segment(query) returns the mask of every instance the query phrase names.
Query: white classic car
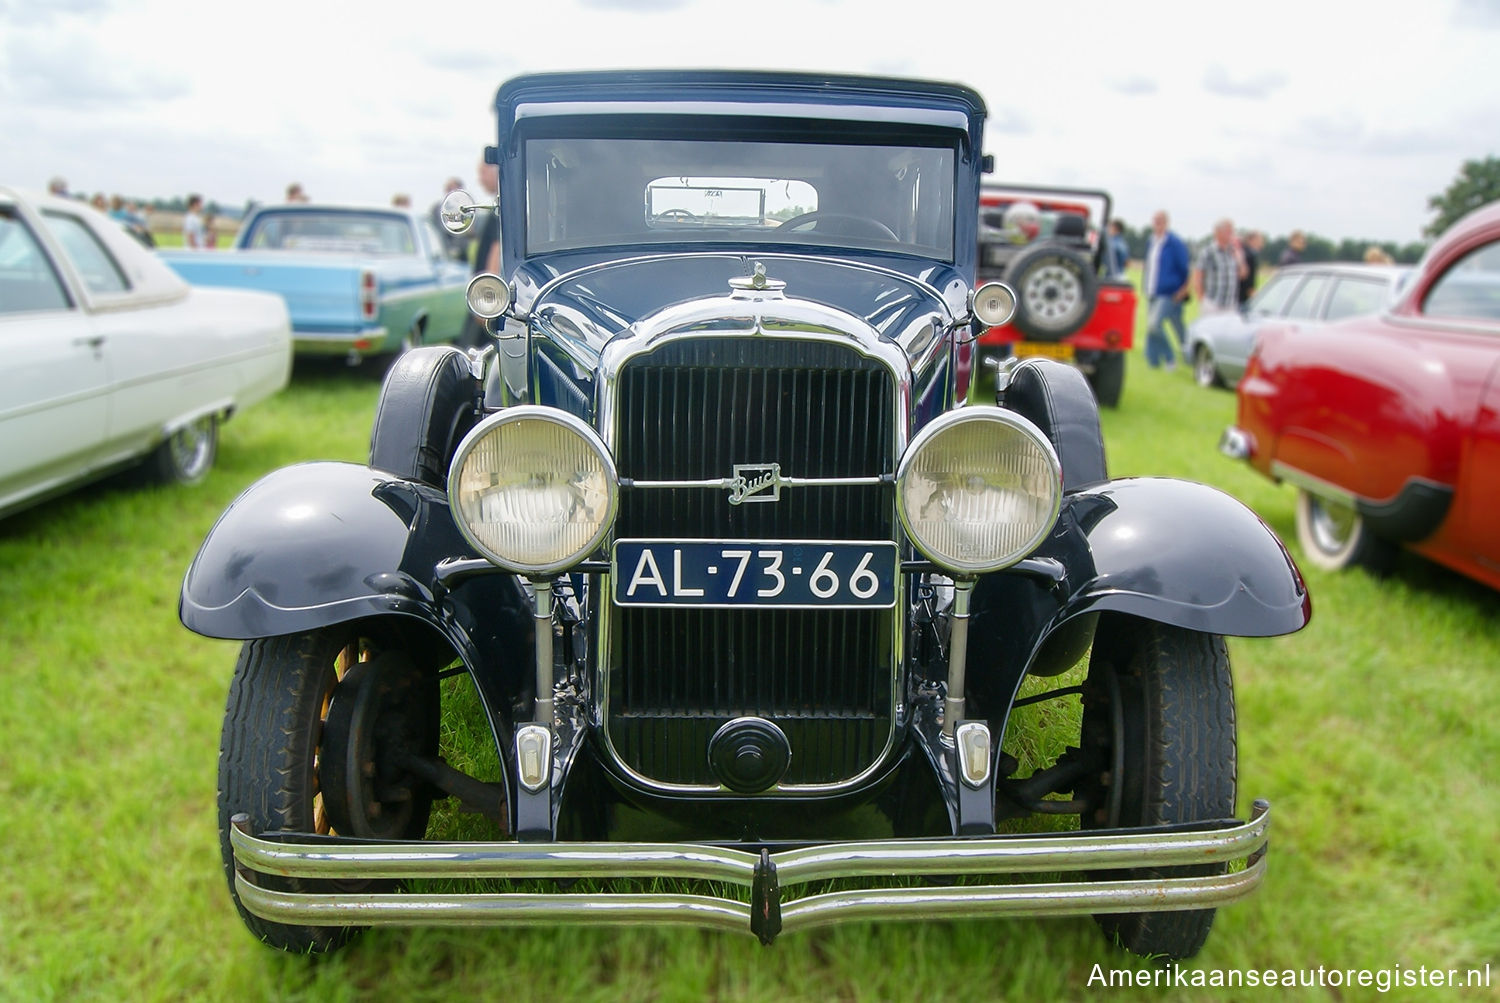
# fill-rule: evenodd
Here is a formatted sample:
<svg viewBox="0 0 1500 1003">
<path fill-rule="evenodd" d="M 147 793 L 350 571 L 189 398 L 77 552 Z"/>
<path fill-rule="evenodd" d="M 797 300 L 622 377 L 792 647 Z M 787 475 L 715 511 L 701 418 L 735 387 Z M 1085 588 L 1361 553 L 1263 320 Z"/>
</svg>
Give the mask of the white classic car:
<svg viewBox="0 0 1500 1003">
<path fill-rule="evenodd" d="M 291 356 L 290 325 L 284 302 L 269 294 L 192 287 L 105 216 L 73 201 L 0 187 L 0 517 L 91 478 L 145 460 L 149 472 L 166 481 L 192 483 L 206 475 L 216 454 L 218 425 L 231 414 L 276 392 L 288 382 Z"/>
</svg>

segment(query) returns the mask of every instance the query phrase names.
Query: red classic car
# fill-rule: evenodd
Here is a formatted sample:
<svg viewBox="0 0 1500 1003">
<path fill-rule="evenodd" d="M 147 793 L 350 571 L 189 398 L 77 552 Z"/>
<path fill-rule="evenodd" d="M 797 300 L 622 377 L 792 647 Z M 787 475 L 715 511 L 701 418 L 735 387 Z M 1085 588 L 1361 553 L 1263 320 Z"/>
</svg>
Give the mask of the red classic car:
<svg viewBox="0 0 1500 1003">
<path fill-rule="evenodd" d="M 1385 564 L 1398 544 L 1500 590 L 1500 523 L 1492 510 L 1500 498 L 1500 201 L 1465 216 L 1436 242 L 1386 312 L 1313 329 L 1268 328 L 1262 332 L 1238 391 L 1238 418 L 1221 439 L 1221 449 L 1274 479 L 1298 486 L 1297 530 L 1309 562 L 1328 569 Z"/>
</svg>

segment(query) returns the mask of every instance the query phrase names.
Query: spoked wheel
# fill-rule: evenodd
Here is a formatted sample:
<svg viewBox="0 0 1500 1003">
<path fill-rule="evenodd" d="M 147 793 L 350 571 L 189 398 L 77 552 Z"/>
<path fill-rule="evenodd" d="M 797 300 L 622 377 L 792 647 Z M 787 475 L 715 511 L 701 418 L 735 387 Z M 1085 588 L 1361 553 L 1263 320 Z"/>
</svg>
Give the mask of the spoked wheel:
<svg viewBox="0 0 1500 1003">
<path fill-rule="evenodd" d="M 159 482 L 170 484 L 196 484 L 206 477 L 215 460 L 217 448 L 217 421 L 214 415 L 205 415 L 179 428 L 158 446 L 147 462 L 148 472 Z"/>
<path fill-rule="evenodd" d="M 236 894 L 229 819 L 236 813 L 248 813 L 253 832 L 280 831 L 412 839 L 424 835 L 431 804 L 431 790 L 408 775 L 400 764 L 405 754 L 434 755 L 437 747 L 438 695 L 435 675 L 420 672 L 401 651 L 382 651 L 374 641 L 339 628 L 246 642 L 231 683 L 220 750 L 218 809 L 222 860 L 236 907 L 248 928 L 269 945 L 298 953 L 324 953 L 341 947 L 358 932 L 355 928 L 289 925 L 261 919 L 246 911 Z M 326 881 L 257 875 L 255 879 L 280 890 L 378 891 L 390 885 L 366 881 Z"/>
<path fill-rule="evenodd" d="M 1394 562 L 1395 545 L 1374 535 L 1352 504 L 1324 499 L 1304 489 L 1299 491 L 1296 513 L 1296 523 L 1298 539 L 1309 561 L 1317 567 L 1331 571 L 1341 571 L 1354 566 L 1362 566 L 1377 574 L 1388 571 Z"/>
<path fill-rule="evenodd" d="M 1088 804 L 1080 819 L 1084 829 L 1148 826 L 1229 818 L 1233 815 L 1236 786 L 1236 746 L 1233 690 L 1226 647 L 1220 636 L 1117 616 L 1100 621 L 1085 687 L 1081 748 L 1104 767 L 1074 793 Z M 1195 955 L 1206 942 L 1215 910 L 1096 915 L 1106 935 L 1138 955 L 1179 959 Z M 1144 869 L 1110 873 L 1099 877 L 1149 879 L 1168 874 L 1223 874 L 1223 863 L 1190 868 Z"/>
</svg>

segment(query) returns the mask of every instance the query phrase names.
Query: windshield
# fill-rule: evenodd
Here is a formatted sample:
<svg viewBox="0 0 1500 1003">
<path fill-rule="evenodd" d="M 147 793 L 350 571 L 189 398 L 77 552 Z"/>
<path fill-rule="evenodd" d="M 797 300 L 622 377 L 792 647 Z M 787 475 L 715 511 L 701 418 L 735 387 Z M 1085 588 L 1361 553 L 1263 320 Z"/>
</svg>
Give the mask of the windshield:
<svg viewBox="0 0 1500 1003">
<path fill-rule="evenodd" d="M 364 214 L 338 211 L 322 212 L 297 210 L 263 212 L 256 217 L 244 246 L 253 249 L 289 250 L 309 252 L 345 253 L 372 255 L 408 255 L 416 252 L 411 225 L 405 218 L 380 214 Z"/>
<path fill-rule="evenodd" d="M 789 242 L 906 252 L 953 261 L 953 213 L 956 154 L 952 147 L 924 146 L 563 137 L 526 140 L 527 254 L 585 247 L 649 243 Z"/>
</svg>

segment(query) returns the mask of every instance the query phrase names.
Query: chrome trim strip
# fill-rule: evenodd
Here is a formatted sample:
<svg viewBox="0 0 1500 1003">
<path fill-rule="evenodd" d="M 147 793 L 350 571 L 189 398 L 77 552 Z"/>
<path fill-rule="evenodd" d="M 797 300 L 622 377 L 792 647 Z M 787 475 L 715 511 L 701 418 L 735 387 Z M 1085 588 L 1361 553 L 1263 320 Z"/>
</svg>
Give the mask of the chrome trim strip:
<svg viewBox="0 0 1500 1003">
<path fill-rule="evenodd" d="M 229 833 L 237 864 L 235 887 L 240 902 L 254 915 L 282 923 L 325 925 L 500 925 L 510 923 L 590 925 L 650 922 L 752 933 L 749 903 L 699 894 L 617 893 L 320 894 L 267 889 L 253 882 L 252 872 L 320 878 L 480 877 L 687 877 L 754 887 L 759 859 L 744 851 L 686 844 L 516 843 L 295 844 L 270 841 L 251 835 L 239 815 Z M 1179 866 L 1248 858 L 1244 869 L 1215 875 L 946 887 L 860 889 L 778 900 L 784 932 L 851 920 L 967 918 L 1006 915 L 1054 916 L 1109 912 L 1154 912 L 1204 908 L 1233 903 L 1251 894 L 1264 878 L 1269 834 L 1269 805 L 1257 801 L 1251 820 L 1202 831 L 899 841 L 811 847 L 770 855 L 781 887 L 841 877 L 889 877 L 930 874 L 1001 874 Z"/>
<path fill-rule="evenodd" d="M 653 481 L 631 480 L 620 485 L 624 489 L 661 489 L 694 488 L 732 490 L 738 481 L 734 478 L 670 481 Z M 850 478 L 812 478 L 778 477 L 775 483 L 782 487 L 869 486 L 879 486 L 890 482 L 885 476 Z"/>
<path fill-rule="evenodd" d="M 1341 503 L 1353 507 L 1358 499 L 1356 495 L 1344 489 L 1292 467 L 1278 460 L 1273 460 L 1269 467 L 1272 478 L 1279 481 L 1284 481 L 1312 492 L 1323 498 Z"/>
<path fill-rule="evenodd" d="M 533 842 L 442 842 L 294 843 L 262 838 L 233 823 L 229 838 L 237 864 L 248 870 L 289 877 L 328 878 L 404 878 L 673 877 L 720 881 L 750 887 L 759 856 L 746 851 L 692 843 Z M 1270 810 L 1257 801 L 1251 819 L 1212 829 L 1190 831 L 1067 835 L 1014 835 L 993 837 L 871 841 L 820 845 L 771 854 L 781 886 L 853 877 L 1020 873 L 1175 866 L 1224 862 L 1248 856 L 1269 844 Z"/>
<path fill-rule="evenodd" d="M 552 925 L 677 925 L 753 934 L 750 904 L 706 895 L 497 893 L 465 895 L 343 894 L 305 894 L 275 891 L 252 884 L 237 872 L 234 885 L 241 904 L 258 917 L 285 924 L 331 926 L 424 925 L 437 926 Z M 1101 882 L 1096 881 L 848 891 L 811 896 L 782 905 L 781 934 L 853 921 L 967 919 L 1003 916 L 1067 916 L 1100 913 L 1159 912 L 1211 908 L 1238 902 L 1253 893 L 1264 878 L 1266 862 L 1263 857 L 1243 870 L 1223 875 Z"/>
</svg>

